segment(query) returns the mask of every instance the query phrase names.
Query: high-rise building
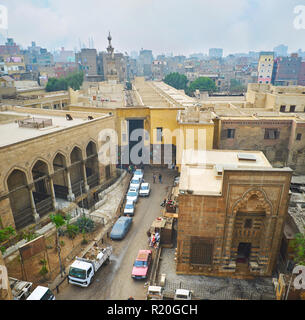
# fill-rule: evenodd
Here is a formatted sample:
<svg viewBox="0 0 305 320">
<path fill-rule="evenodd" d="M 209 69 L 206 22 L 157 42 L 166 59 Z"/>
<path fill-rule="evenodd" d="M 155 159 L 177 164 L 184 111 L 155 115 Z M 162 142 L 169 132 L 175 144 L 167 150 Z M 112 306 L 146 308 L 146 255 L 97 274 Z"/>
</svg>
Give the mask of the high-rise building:
<svg viewBox="0 0 305 320">
<path fill-rule="evenodd" d="M 139 55 L 140 54 L 136 51 L 131 51 L 130 53 L 130 57 L 133 59 L 138 59 Z"/>
<path fill-rule="evenodd" d="M 25 60 L 27 67 L 28 70 L 33 70 L 37 69 L 37 67 L 41 66 L 46 67 L 50 66 L 54 64 L 54 58 L 52 54 L 46 49 L 42 48 L 39 46 L 37 46 L 35 42 L 32 42 L 31 46 L 27 48 L 29 49 L 22 51 L 24 52 Z"/>
<path fill-rule="evenodd" d="M 102 76 L 98 74 L 97 57 L 97 49 L 92 49 L 84 48 L 80 50 L 82 51 L 75 54 L 76 63 L 77 63 L 79 67 L 79 70 L 84 72 L 86 81 L 102 81 Z"/>
<path fill-rule="evenodd" d="M 75 53 L 71 50 L 65 50 L 65 49 L 63 46 L 60 51 L 56 52 L 54 55 L 54 61 L 57 62 L 66 63 L 70 63 L 75 62 Z"/>
<path fill-rule="evenodd" d="M 16 55 L 20 54 L 20 47 L 16 44 L 12 38 L 8 38 L 6 43 L 4 44 L 6 45 L 0 45 L 0 54 L 14 55 L 18 54 Z"/>
<path fill-rule="evenodd" d="M 152 76 L 152 63 L 154 59 L 153 58 L 152 50 L 141 50 L 140 53 L 138 61 L 139 73 L 139 75 L 142 75 L 149 78 L 150 77 Z"/>
<path fill-rule="evenodd" d="M 290 55 L 292 56 L 288 57 L 280 57 L 276 59 L 275 64 L 275 75 L 274 84 L 277 85 L 287 86 L 292 85 L 297 85 L 299 80 L 299 76 L 301 68 L 302 58 L 298 56 L 299 55 L 295 53 Z"/>
<path fill-rule="evenodd" d="M 258 83 L 262 83 L 269 84 L 272 82 L 272 78 L 274 61 L 274 53 L 272 52 L 261 52 L 260 54 L 258 66 Z"/>
<path fill-rule="evenodd" d="M 287 57 L 288 55 L 288 46 L 286 46 L 282 44 L 274 48 L 274 52 L 276 57 Z"/>
<path fill-rule="evenodd" d="M 223 56 L 223 49 L 221 48 L 210 48 L 209 51 L 209 57 L 214 58 L 222 58 Z"/>
</svg>

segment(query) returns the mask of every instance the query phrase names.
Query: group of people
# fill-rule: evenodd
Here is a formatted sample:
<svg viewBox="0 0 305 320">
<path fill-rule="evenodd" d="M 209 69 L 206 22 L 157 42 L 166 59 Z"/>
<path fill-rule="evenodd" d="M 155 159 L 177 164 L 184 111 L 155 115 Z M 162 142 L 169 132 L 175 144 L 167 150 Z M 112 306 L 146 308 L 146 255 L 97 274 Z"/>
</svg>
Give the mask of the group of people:
<svg viewBox="0 0 305 320">
<path fill-rule="evenodd" d="M 150 243 L 149 242 L 150 247 L 158 248 L 160 243 L 160 235 L 157 231 L 154 235 L 154 232 L 150 237 L 149 241 Z"/>
<path fill-rule="evenodd" d="M 156 182 L 157 176 L 154 172 L 153 177 L 153 182 L 155 185 Z M 158 178 L 159 179 L 159 183 L 162 184 L 162 177 L 161 173 L 159 173 Z"/>
</svg>

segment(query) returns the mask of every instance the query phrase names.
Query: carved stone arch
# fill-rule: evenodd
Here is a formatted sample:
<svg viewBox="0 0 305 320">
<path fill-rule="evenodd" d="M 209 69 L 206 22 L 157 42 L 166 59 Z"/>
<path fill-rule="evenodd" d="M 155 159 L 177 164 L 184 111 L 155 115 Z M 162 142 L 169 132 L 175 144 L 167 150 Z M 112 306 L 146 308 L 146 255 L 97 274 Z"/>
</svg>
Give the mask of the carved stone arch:
<svg viewBox="0 0 305 320">
<path fill-rule="evenodd" d="M 268 216 L 272 215 L 273 209 L 272 203 L 271 202 L 267 197 L 266 193 L 263 190 L 259 189 L 251 189 L 244 193 L 242 197 L 242 198 L 237 201 L 234 205 L 232 211 L 234 217 L 238 212 L 239 211 L 243 209 L 247 209 L 248 203 L 248 202 L 251 198 L 256 197 L 258 205 L 255 209 L 255 211 L 263 210 L 265 212 L 266 216 Z"/>
<path fill-rule="evenodd" d="M 45 159 L 42 157 L 37 157 L 32 163 L 32 164 L 29 169 L 29 170 L 31 174 L 31 178 L 30 182 L 32 183 L 33 182 L 32 175 L 32 171 L 38 161 L 44 162 L 47 166 L 48 174 L 52 174 L 50 173 L 54 171 L 53 170 L 52 166 L 49 161 Z"/>
<path fill-rule="evenodd" d="M 16 170 L 20 171 L 25 174 L 25 175 L 28 185 L 31 180 L 31 176 L 28 171 L 27 169 L 18 166 L 14 166 L 7 172 L 3 180 L 4 186 L 4 188 L 5 192 L 9 192 L 8 182 L 7 184 L 8 179 L 12 173 Z"/>
<path fill-rule="evenodd" d="M 86 157 L 87 159 L 88 155 L 88 148 L 91 143 L 93 144 L 96 150 L 95 151 L 96 154 L 98 154 L 98 144 L 94 139 L 90 139 L 86 145 L 85 147 Z"/>
<path fill-rule="evenodd" d="M 86 153 L 84 149 L 86 149 L 86 146 L 85 148 L 79 144 L 75 144 L 71 147 L 73 148 L 70 148 L 69 153 L 69 163 L 71 166 L 71 155 L 75 148 L 76 148 L 80 149 L 81 153 L 82 160 L 85 159 L 86 155 L 85 153 Z"/>
<path fill-rule="evenodd" d="M 68 163 L 68 157 L 66 153 L 67 152 L 65 152 L 61 150 L 57 150 L 53 155 L 51 159 L 52 167 L 54 162 L 54 161 L 58 154 L 59 154 L 64 157 L 64 158 L 66 162 L 66 166 Z"/>
</svg>

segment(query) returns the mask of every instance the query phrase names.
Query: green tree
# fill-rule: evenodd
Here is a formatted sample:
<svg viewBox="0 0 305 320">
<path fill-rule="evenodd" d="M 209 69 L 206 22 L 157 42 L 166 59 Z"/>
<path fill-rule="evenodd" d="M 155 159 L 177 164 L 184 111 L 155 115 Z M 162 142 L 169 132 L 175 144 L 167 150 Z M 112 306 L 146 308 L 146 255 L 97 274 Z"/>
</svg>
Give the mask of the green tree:
<svg viewBox="0 0 305 320">
<path fill-rule="evenodd" d="M 295 255 L 294 260 L 297 264 L 301 265 L 305 265 L 305 234 L 299 233 L 300 234 L 296 234 L 296 236 L 295 240 L 292 241 L 292 248 L 294 249 Z"/>
<path fill-rule="evenodd" d="M 77 72 L 72 74 L 71 74 L 66 77 L 56 78 L 50 78 L 46 86 L 46 91 L 49 92 L 57 91 L 66 90 L 71 87 L 74 90 L 79 90 L 83 82 L 84 78 L 84 73 L 82 72 Z"/>
<path fill-rule="evenodd" d="M 187 88 L 188 80 L 186 76 L 175 72 L 176 73 L 171 73 L 167 75 L 163 81 L 167 84 L 179 90 L 184 90 Z"/>
<path fill-rule="evenodd" d="M 58 214 L 53 214 L 51 215 L 50 216 L 51 222 L 55 225 L 56 229 L 56 246 L 59 260 L 61 276 L 63 275 L 63 269 L 60 252 L 61 252 L 61 250 L 59 240 L 59 230 L 60 230 L 62 226 L 66 224 L 66 221 L 62 215 Z"/>
<path fill-rule="evenodd" d="M 10 226 L 0 230 L 0 244 L 8 240 L 12 237 L 16 235 L 16 233 L 15 229 Z M 4 246 L 0 246 L 0 250 L 3 254 L 6 250 Z"/>
<path fill-rule="evenodd" d="M 213 80 L 207 77 L 199 77 L 189 85 L 189 86 L 185 91 L 187 95 L 192 96 L 193 96 L 195 91 L 197 90 L 204 91 L 213 92 L 217 90 L 215 83 Z"/>
</svg>

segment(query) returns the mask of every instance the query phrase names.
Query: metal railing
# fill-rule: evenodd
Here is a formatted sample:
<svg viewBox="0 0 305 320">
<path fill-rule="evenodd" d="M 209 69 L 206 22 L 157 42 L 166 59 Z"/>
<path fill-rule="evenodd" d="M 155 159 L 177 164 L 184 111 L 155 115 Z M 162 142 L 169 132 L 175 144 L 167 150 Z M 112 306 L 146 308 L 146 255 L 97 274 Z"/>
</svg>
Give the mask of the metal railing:
<svg viewBox="0 0 305 320">
<path fill-rule="evenodd" d="M 275 294 L 271 292 L 260 292 L 252 290 L 251 289 L 237 284 L 233 286 L 210 286 L 203 284 L 202 285 L 193 283 L 191 284 L 166 280 L 164 291 L 164 297 L 173 298 L 174 294 L 177 289 L 183 289 L 192 291 L 194 299 L 223 300 L 275 300 Z"/>
</svg>

